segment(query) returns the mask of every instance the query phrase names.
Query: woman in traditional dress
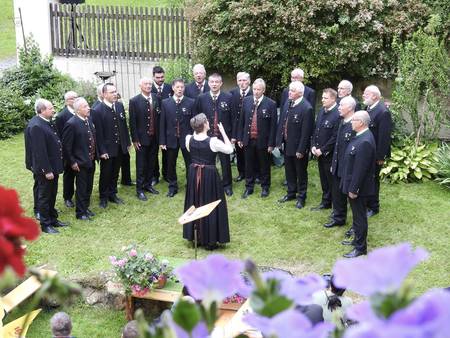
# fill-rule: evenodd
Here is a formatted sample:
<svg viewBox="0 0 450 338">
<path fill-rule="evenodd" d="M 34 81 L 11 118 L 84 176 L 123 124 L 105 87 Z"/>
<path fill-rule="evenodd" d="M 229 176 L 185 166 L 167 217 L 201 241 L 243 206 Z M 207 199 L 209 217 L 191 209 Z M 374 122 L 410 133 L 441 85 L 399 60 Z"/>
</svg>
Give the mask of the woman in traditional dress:
<svg viewBox="0 0 450 338">
<path fill-rule="evenodd" d="M 202 113 L 195 116 L 191 119 L 191 125 L 195 134 L 186 136 L 186 147 L 191 156 L 191 163 L 189 169 L 184 209 L 187 210 L 193 205 L 197 208 L 220 199 L 220 203 L 208 216 L 194 222 L 188 223 L 183 226 L 183 238 L 192 241 L 194 240 L 194 223 L 198 230 L 198 245 L 210 250 L 217 248 L 218 243 L 222 244 L 230 241 L 227 207 L 222 181 L 218 173 L 216 166 L 216 158 L 218 151 L 230 155 L 233 151 L 232 145 L 220 122 L 218 126 L 223 139 L 223 142 L 216 137 L 210 137 L 206 134 L 209 129 L 209 123 L 206 115 Z"/>
</svg>

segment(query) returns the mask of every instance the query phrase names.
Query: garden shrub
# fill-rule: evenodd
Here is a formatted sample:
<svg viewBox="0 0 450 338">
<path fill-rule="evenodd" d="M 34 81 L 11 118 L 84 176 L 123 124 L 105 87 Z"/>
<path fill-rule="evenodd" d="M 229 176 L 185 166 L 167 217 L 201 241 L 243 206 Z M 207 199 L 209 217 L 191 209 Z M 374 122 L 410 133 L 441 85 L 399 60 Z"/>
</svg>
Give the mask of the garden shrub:
<svg viewBox="0 0 450 338">
<path fill-rule="evenodd" d="M 174 79 L 179 78 L 185 79 L 186 83 L 191 81 L 193 78 L 190 59 L 182 57 L 179 57 L 172 60 L 168 60 L 161 62 L 161 66 L 162 66 L 165 72 L 165 78 L 167 83 L 171 83 Z"/>
<path fill-rule="evenodd" d="M 437 176 L 436 180 L 441 184 L 447 186 L 445 187 L 450 188 L 450 145 L 447 143 L 443 143 L 441 147 L 437 150 L 436 154 L 437 164 L 436 166 L 438 171 L 436 176 Z"/>
<path fill-rule="evenodd" d="M 6 139 L 22 131 L 28 119 L 33 113 L 33 107 L 30 100 L 24 100 L 19 91 L 15 88 L 11 88 L 0 84 L 0 106 L 2 107 L 0 110 L 0 139 Z"/>
<path fill-rule="evenodd" d="M 326 0 L 283 1 L 279 0 L 248 0 L 236 1 L 214 0 L 190 0 L 187 6 L 188 15 L 193 19 L 193 43 L 195 58 L 202 61 L 210 70 L 216 69 L 226 73 L 234 74 L 238 71 L 249 71 L 253 77 L 262 76 L 273 88 L 287 83 L 291 69 L 298 66 L 304 69 L 308 80 L 320 85 L 336 82 L 343 77 L 349 78 L 390 77 L 394 74 L 397 58 L 391 44 L 393 37 L 406 40 L 417 28 L 426 24 L 430 8 L 422 2 L 413 0 L 382 1 Z"/>
</svg>

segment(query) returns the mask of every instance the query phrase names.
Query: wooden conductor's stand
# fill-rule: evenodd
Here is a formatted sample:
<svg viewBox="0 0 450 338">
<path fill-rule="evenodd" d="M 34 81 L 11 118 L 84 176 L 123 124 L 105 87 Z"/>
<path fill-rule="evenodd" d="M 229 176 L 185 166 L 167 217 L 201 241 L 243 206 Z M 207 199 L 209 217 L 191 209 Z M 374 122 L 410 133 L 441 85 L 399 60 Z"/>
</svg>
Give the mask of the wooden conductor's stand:
<svg viewBox="0 0 450 338">
<path fill-rule="evenodd" d="M 198 237 L 198 222 L 194 222 L 202 218 L 209 216 L 212 211 L 220 204 L 221 200 L 217 200 L 215 201 L 197 208 L 195 206 L 191 206 L 177 221 L 182 225 L 188 223 L 193 222 L 194 234 L 194 249 L 195 259 L 197 259 Z"/>
</svg>

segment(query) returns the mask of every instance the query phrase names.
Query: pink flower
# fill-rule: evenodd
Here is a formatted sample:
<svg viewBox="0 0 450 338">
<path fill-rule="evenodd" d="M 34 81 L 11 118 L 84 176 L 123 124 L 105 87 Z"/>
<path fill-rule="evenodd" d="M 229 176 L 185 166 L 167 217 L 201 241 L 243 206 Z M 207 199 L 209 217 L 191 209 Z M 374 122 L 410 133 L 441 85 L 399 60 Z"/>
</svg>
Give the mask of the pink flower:
<svg viewBox="0 0 450 338">
<path fill-rule="evenodd" d="M 118 259 L 114 256 L 109 256 L 110 263 L 113 265 L 115 265 L 115 264 L 117 260 Z"/>
<path fill-rule="evenodd" d="M 131 257 L 133 257 L 137 256 L 137 251 L 135 249 L 131 249 L 129 253 L 130 258 Z"/>
</svg>

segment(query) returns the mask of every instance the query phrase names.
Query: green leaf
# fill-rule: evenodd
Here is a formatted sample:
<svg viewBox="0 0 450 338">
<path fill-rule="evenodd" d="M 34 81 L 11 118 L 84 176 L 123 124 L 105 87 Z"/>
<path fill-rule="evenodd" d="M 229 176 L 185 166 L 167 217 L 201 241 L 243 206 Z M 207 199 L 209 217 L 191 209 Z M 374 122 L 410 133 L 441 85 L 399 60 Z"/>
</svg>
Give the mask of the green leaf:
<svg viewBox="0 0 450 338">
<path fill-rule="evenodd" d="M 173 318 L 175 322 L 187 332 L 191 332 L 193 329 L 199 322 L 201 318 L 200 312 L 196 304 L 186 301 L 181 299 L 176 305 L 173 314 Z"/>
</svg>

